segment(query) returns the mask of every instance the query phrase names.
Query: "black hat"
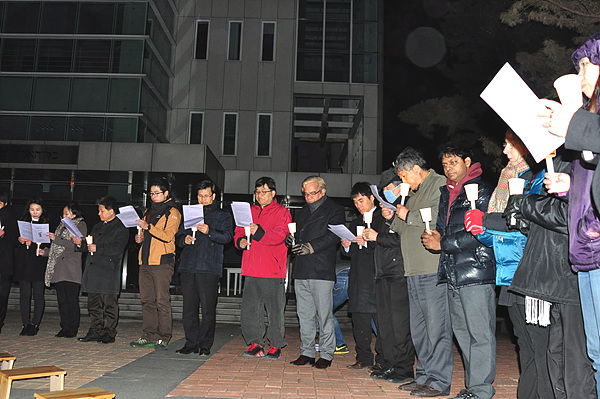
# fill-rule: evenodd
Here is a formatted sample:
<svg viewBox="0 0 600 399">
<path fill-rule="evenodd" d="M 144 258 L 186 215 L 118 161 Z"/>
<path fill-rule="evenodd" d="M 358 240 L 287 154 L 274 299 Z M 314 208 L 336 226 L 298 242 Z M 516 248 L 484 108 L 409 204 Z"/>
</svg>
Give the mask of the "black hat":
<svg viewBox="0 0 600 399">
<path fill-rule="evenodd" d="M 390 168 L 382 172 L 380 182 L 378 186 L 379 189 L 382 189 L 388 185 L 393 182 L 400 184 L 401 180 L 396 173 L 394 168 Z"/>
</svg>

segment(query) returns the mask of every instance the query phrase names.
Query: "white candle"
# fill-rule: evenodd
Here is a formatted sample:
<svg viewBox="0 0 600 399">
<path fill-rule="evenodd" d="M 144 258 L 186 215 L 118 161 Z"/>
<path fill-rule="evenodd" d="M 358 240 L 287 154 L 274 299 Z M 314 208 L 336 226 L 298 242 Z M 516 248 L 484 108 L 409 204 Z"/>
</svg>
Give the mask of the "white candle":
<svg viewBox="0 0 600 399">
<path fill-rule="evenodd" d="M 478 184 L 469 184 L 464 186 L 467 198 L 471 203 L 471 209 L 476 209 L 476 205 L 475 203 L 478 198 Z"/>
<path fill-rule="evenodd" d="M 250 246 L 250 242 L 251 228 L 250 226 L 245 226 L 244 228 L 245 234 L 247 238 L 247 247 L 249 250 Z"/>
<path fill-rule="evenodd" d="M 86 242 L 88 245 L 93 244 L 93 237 L 91 235 L 87 235 L 89 236 L 86 236 Z M 91 252 L 90 251 L 90 255 L 92 255 L 95 253 Z M 139 230 L 139 227 L 138 228 Z"/>
<path fill-rule="evenodd" d="M 430 226 L 430 222 L 432 219 L 432 213 L 431 208 L 421 208 L 420 211 L 421 217 L 423 221 L 426 225 L 426 230 L 428 234 L 431 234 Z"/>
<path fill-rule="evenodd" d="M 367 212 L 363 214 L 363 219 L 367 226 L 367 228 L 371 228 L 371 225 L 373 217 L 373 212 Z"/>
<path fill-rule="evenodd" d="M 194 240 L 192 240 L 191 244 L 193 245 L 194 243 L 195 237 L 196 239 L 196 235 L 197 227 L 195 226 L 191 228 L 192 232 L 192 237 Z"/>
<path fill-rule="evenodd" d="M 142 233 L 142 229 L 139 225 L 137 228 L 138 232 L 138 235 L 141 235 Z"/>
<path fill-rule="evenodd" d="M 290 233 L 292 237 L 292 245 L 295 245 L 295 239 L 296 227 L 296 223 L 292 222 L 293 223 L 288 223 L 288 228 Z"/>
<path fill-rule="evenodd" d="M 408 183 L 401 183 L 400 185 L 401 205 L 403 205 L 405 204 L 405 200 L 408 195 L 410 188 L 410 184 Z"/>
<path fill-rule="evenodd" d="M 39 256 L 40 247 L 41 243 L 40 244 L 39 242 L 35 244 L 37 245 L 36 252 L 36 256 Z"/>
<path fill-rule="evenodd" d="M 362 234 L 365 228 L 364 226 L 358 226 L 356 227 L 357 231 L 357 237 L 363 236 L 362 235 Z M 359 245 L 359 249 L 362 249 L 363 246 Z M 367 246 L 366 242 L 365 244 L 365 248 Z"/>
</svg>

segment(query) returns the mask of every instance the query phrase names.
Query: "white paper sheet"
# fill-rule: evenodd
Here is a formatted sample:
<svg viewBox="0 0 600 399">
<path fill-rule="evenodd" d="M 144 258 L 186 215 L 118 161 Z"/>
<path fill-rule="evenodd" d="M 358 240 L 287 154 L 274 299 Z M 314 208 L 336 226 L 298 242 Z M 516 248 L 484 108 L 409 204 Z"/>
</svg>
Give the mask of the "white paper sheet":
<svg viewBox="0 0 600 399">
<path fill-rule="evenodd" d="M 74 236 L 75 236 L 82 239 L 83 235 L 76 225 L 74 223 L 71 218 L 67 217 L 62 219 L 61 220 L 61 221 L 65 226 L 70 233 Z"/>
<path fill-rule="evenodd" d="M 487 86 L 480 96 L 507 124 L 521 139 L 537 163 L 541 161 L 564 143 L 564 139 L 549 133 L 547 128 L 542 127 L 543 119 L 537 116 L 544 108 L 539 99 L 511 66 L 507 62 Z"/>
<path fill-rule="evenodd" d="M 347 241 L 352 241 L 356 240 L 357 237 L 344 225 L 342 224 L 338 224 L 340 225 L 328 225 L 328 229 L 334 233 L 336 235 L 342 239 L 349 240 Z"/>
<path fill-rule="evenodd" d="M 49 224 L 35 224 L 31 223 L 31 226 L 33 239 L 32 241 L 36 243 L 51 243 L 51 241 L 48 235 L 49 231 Z"/>
<path fill-rule="evenodd" d="M 204 217 L 203 206 L 201 203 L 196 205 L 183 205 L 184 223 L 184 228 L 186 229 L 191 228 L 196 226 L 200 223 L 204 223 Z"/>
<path fill-rule="evenodd" d="M 378 187 L 375 185 L 370 185 L 371 191 L 375 197 L 384 207 L 395 211 L 397 207 L 381 198 L 378 192 Z"/>
<path fill-rule="evenodd" d="M 119 208 L 119 213 L 116 215 L 121 221 L 126 228 L 137 227 L 138 223 L 135 221 L 141 219 L 137 213 L 132 205 L 127 206 Z"/>
<path fill-rule="evenodd" d="M 232 201 L 231 205 L 236 225 L 237 226 L 242 227 L 249 226 L 253 223 L 250 205 L 248 202 L 240 202 Z"/>
<path fill-rule="evenodd" d="M 23 221 L 17 221 L 19 230 L 19 236 L 24 238 L 30 241 L 34 241 L 33 239 L 33 235 L 31 225 L 31 223 Z"/>
</svg>

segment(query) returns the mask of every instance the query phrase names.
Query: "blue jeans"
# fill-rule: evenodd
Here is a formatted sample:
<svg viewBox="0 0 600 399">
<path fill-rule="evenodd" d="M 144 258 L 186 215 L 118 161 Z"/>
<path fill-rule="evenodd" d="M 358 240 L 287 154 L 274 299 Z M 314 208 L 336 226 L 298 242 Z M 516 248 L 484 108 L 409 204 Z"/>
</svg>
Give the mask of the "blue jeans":
<svg viewBox="0 0 600 399">
<path fill-rule="evenodd" d="M 595 375 L 597 391 L 600 392 L 600 269 L 587 272 L 579 272 L 578 275 L 580 296 L 586 337 L 588 355 L 593 362 L 593 367 L 595 371 Z"/>
<path fill-rule="evenodd" d="M 339 272 L 336 276 L 336 282 L 333 289 L 333 310 L 334 312 L 344 304 L 348 299 L 348 277 L 349 269 L 344 269 Z M 336 346 L 341 346 L 347 344 L 342 334 L 338 321 L 334 316 L 335 336 L 336 342 Z"/>
</svg>

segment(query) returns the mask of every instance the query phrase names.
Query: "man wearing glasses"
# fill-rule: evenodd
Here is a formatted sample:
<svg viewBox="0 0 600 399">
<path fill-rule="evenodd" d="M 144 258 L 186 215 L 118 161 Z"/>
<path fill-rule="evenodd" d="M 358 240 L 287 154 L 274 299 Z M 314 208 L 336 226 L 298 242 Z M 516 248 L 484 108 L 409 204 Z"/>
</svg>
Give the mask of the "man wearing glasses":
<svg viewBox="0 0 600 399">
<path fill-rule="evenodd" d="M 181 276 L 181 283 L 183 294 L 183 313 L 182 318 L 186 339 L 185 345 L 176 352 L 185 355 L 199 352 L 200 356 L 208 356 L 214 341 L 218 284 L 222 274 L 224 254 L 223 247 L 233 239 L 233 222 L 230 212 L 222 211 L 215 202 L 215 184 L 209 180 L 203 180 L 197 186 L 197 193 L 198 203 L 203 205 L 204 220 L 196 226 L 198 234 L 194 234 L 191 228 L 186 229 L 183 222 L 176 236 L 176 244 L 183 249 L 180 256 L 180 262 L 178 270 Z M 200 306 L 202 313 L 202 319 L 200 324 L 199 315 Z"/>
<path fill-rule="evenodd" d="M 296 217 L 297 229 L 294 242 L 291 236 L 286 237 L 286 243 L 295 256 L 292 276 L 295 280 L 295 288 L 297 304 L 297 313 L 299 318 L 301 343 L 300 356 L 290 364 L 299 366 L 310 364 L 317 368 L 323 369 L 329 367 L 333 359 L 336 344 L 334 328 L 332 291 L 336 280 L 335 266 L 336 260 L 336 248 L 340 239 L 328 229 L 328 225 L 339 225 L 345 222 L 344 208 L 326 196 L 326 185 L 323 179 L 317 176 L 310 176 L 303 181 L 302 188 L 306 203 L 298 212 Z M 315 338 L 317 331 L 315 321 L 318 322 L 320 357 L 316 362 Z"/>
<path fill-rule="evenodd" d="M 291 221 L 290 211 L 276 201 L 276 182 L 270 177 L 261 177 L 255 181 L 255 198 L 258 205 L 251 205 L 252 220 L 250 240 L 249 243 L 243 227 L 236 227 L 234 240 L 237 248 L 243 250 L 242 267 L 242 275 L 246 277 L 243 292 L 241 315 L 241 324 L 242 334 L 249 347 L 242 355 L 246 357 L 264 357 L 271 360 L 279 359 L 281 355 L 281 348 L 287 345 L 284 336 L 285 280 L 287 273 L 287 249 L 284 242 L 288 231 L 288 225 Z M 269 327 L 267 333 L 270 348 L 265 355 L 265 331 L 264 312 L 266 308 Z"/>
</svg>

